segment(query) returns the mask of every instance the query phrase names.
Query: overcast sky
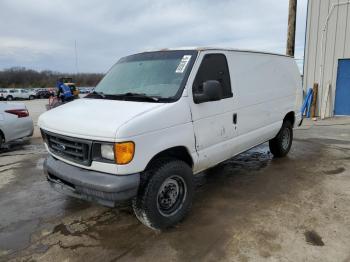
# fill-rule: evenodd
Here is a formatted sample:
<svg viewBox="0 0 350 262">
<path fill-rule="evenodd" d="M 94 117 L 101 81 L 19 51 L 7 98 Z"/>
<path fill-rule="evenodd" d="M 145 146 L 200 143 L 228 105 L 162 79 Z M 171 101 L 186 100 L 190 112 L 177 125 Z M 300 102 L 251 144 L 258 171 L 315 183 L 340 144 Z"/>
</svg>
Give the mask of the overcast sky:
<svg viewBox="0 0 350 262">
<path fill-rule="evenodd" d="M 145 50 L 168 47 L 199 46 L 213 46 L 265 50 L 281 53 L 285 52 L 287 30 L 288 8 L 288 0 L 157 0 L 139 0 L 135 1 L 127 0 L 71 0 L 0 0 L 0 69 L 19 66 L 40 70 L 48 69 L 64 72 L 76 72 L 74 45 L 77 43 L 78 65 L 78 72 L 106 72 L 120 57 Z M 302 58 L 304 45 L 306 12 L 307 0 L 298 0 L 298 10 L 296 46 L 296 58 Z"/>
</svg>

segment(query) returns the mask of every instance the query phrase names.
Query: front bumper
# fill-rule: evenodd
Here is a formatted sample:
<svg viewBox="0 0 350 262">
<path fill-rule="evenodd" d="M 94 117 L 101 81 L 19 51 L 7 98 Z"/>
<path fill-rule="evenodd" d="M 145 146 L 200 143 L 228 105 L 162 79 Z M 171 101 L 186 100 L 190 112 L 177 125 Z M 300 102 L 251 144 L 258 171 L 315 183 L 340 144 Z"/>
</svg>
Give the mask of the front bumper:
<svg viewBox="0 0 350 262">
<path fill-rule="evenodd" d="M 48 156 L 44 163 L 44 171 L 51 186 L 56 190 L 65 194 L 78 198 L 99 203 L 106 206 L 114 207 L 117 202 L 128 200 L 136 196 L 140 181 L 140 175 L 139 173 L 128 175 L 116 175 L 93 171 L 70 165 L 60 160 L 58 160 L 51 156 Z"/>
</svg>

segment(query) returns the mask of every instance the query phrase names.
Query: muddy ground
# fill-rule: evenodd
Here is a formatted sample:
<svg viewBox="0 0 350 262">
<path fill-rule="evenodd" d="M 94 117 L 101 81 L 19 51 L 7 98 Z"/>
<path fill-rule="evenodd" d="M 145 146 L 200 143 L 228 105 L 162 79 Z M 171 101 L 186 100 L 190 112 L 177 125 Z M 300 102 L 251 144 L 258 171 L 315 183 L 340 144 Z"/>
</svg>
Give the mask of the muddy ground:
<svg viewBox="0 0 350 262">
<path fill-rule="evenodd" d="M 266 144 L 260 146 L 225 162 L 197 177 L 197 187 L 194 205 L 190 214 L 181 224 L 164 232 L 155 232 L 142 225 L 134 216 L 131 208 L 126 205 L 112 209 L 67 197 L 52 190 L 47 183 L 43 174 L 42 165 L 46 153 L 40 138 L 12 144 L 10 148 L 2 150 L 0 156 L 0 261 L 205 261 L 350 261 L 350 119 L 343 118 L 314 123 L 308 122 L 301 128 L 295 131 L 295 140 L 290 154 L 285 159 L 273 159 Z"/>
</svg>

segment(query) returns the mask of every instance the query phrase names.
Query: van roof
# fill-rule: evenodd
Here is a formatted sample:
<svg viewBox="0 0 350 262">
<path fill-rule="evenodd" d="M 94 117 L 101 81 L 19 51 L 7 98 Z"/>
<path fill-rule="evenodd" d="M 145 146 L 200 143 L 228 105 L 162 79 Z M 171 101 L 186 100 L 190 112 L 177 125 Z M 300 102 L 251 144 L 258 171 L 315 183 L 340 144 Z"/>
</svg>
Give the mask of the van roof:
<svg viewBox="0 0 350 262">
<path fill-rule="evenodd" d="M 270 55 L 274 55 L 292 58 L 294 57 L 288 55 L 266 51 L 253 50 L 245 49 L 228 48 L 218 47 L 178 47 L 176 48 L 164 48 L 160 49 L 150 50 L 145 51 L 145 52 L 164 51 L 186 50 L 191 50 L 202 51 L 211 50 L 230 51 L 240 52 L 253 53 L 265 54 Z"/>
</svg>

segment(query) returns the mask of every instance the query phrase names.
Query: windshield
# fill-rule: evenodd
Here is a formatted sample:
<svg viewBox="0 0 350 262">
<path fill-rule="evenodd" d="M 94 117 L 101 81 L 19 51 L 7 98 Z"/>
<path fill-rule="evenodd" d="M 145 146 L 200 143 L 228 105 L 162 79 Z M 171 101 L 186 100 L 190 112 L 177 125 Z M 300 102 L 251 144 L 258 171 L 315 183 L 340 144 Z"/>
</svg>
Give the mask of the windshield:
<svg viewBox="0 0 350 262">
<path fill-rule="evenodd" d="M 144 97 L 148 97 L 157 98 L 157 101 L 174 100 L 180 97 L 185 84 L 196 57 L 197 51 L 190 50 L 188 51 L 168 51 L 150 52 L 138 54 L 126 57 L 118 61 L 95 88 L 94 93 L 104 94 L 102 98 L 107 99 L 112 97 L 115 99 L 130 99 Z"/>
</svg>

